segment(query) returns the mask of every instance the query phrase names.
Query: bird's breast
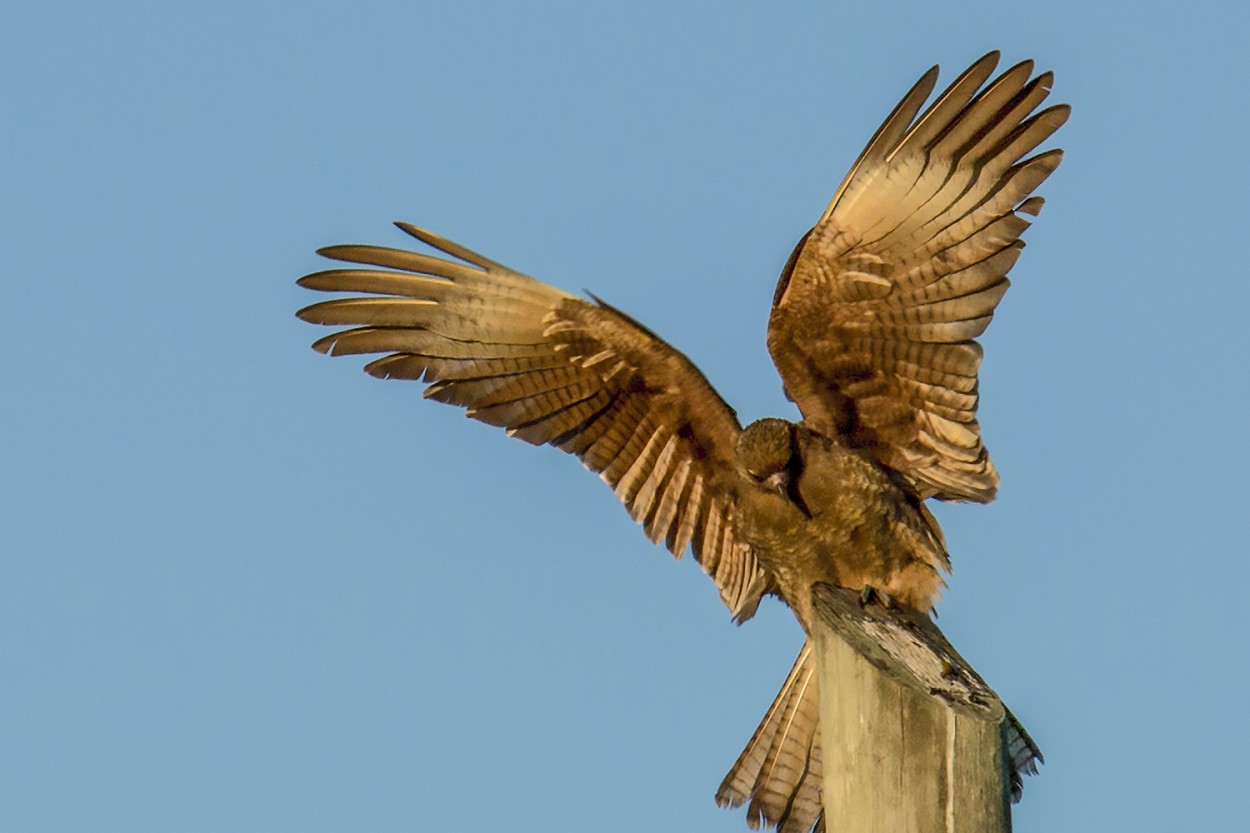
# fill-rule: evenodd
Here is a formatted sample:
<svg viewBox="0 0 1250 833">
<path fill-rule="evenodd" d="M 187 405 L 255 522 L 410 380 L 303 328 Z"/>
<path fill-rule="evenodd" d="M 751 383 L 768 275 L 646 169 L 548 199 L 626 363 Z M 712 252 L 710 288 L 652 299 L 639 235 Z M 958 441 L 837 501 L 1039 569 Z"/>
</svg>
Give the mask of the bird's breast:
<svg viewBox="0 0 1250 833">
<path fill-rule="evenodd" d="M 810 591 L 813 584 L 826 582 L 858 590 L 868 585 L 891 594 L 899 603 L 928 612 L 943 586 L 939 569 L 945 554 L 927 520 L 921 516 L 916 499 L 901 488 L 875 464 L 853 451 L 821 438 L 809 438 L 801 444 L 802 464 L 796 485 L 802 508 L 782 492 L 746 482 L 739 497 L 739 530 L 806 629 L 810 626 Z"/>
</svg>

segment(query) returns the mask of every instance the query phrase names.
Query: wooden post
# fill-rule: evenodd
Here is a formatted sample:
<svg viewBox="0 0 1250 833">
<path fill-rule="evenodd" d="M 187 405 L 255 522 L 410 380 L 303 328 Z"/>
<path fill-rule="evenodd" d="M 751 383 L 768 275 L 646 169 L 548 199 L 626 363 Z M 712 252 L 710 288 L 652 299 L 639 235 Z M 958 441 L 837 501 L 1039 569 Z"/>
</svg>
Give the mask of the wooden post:
<svg viewBox="0 0 1250 833">
<path fill-rule="evenodd" d="M 1033 772 L 1041 754 L 995 694 L 957 653 L 929 618 L 862 604 L 857 592 L 820 584 L 814 590 L 817 619 L 813 635 L 819 683 L 825 829 L 839 833 L 1010 833 L 1010 799 L 1018 786 L 1019 772 Z"/>
</svg>

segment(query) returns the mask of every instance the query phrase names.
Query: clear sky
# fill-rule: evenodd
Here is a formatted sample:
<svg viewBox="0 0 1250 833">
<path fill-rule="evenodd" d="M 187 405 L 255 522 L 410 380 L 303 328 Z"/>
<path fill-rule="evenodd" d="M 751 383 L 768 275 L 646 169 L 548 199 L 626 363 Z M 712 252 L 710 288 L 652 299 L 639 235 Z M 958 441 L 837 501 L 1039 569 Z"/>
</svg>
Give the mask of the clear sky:
<svg viewBox="0 0 1250 833">
<path fill-rule="evenodd" d="M 1246 265 L 1248 22 L 1240 5 L 923 3 L 530 2 L 122 3 L 43 2 L 5 10 L 0 28 L 0 402 L 0 829 L 7 831 L 745 831 L 741 815 L 717 809 L 711 797 L 788 670 L 802 635 L 778 602 L 736 628 L 702 572 L 648 544 L 605 488 L 564 454 L 523 445 L 420 396 L 419 385 L 371 380 L 354 359 L 327 360 L 306 346 L 322 333 L 292 315 L 313 298 L 293 280 L 323 265 L 313 250 L 340 241 L 404 245 L 391 220 L 410 219 L 570 291 L 587 288 L 639 318 L 689 354 L 745 419 L 791 415 L 763 343 L 776 273 L 881 118 L 928 65 L 941 62 L 946 80 L 991 47 L 1057 71 L 1055 99 L 1075 108 L 1055 142 L 1068 150 L 986 342 L 981 421 L 1005 485 L 992 506 L 937 506 L 956 564 L 939 622 L 1041 742 L 1049 760 L 1015 812 L 1016 832 L 1237 830 L 1244 821 L 1250 633 L 1244 497 L 1250 342 Z"/>
</svg>

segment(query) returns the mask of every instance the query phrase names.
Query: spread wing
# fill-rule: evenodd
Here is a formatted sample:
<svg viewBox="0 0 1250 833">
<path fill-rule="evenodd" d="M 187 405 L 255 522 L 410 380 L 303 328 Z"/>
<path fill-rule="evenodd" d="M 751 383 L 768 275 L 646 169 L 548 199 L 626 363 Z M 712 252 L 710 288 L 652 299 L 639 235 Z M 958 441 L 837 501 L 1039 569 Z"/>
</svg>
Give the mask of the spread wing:
<svg viewBox="0 0 1250 833">
<path fill-rule="evenodd" d="M 1032 77 L 1033 62 L 1019 63 L 982 88 L 999 60 L 995 51 L 973 64 L 917 118 L 937 79 L 936 66 L 922 77 L 881 126 L 843 181 L 817 225 L 800 241 L 778 285 L 769 324 L 768 346 L 789 395 L 813 430 L 844 439 L 908 478 L 924 497 L 988 502 L 995 494 L 999 479 L 984 447 L 976 415 L 981 347 L 973 340 L 983 332 L 1008 285 L 1006 276 L 1024 245 L 1019 237 L 1043 203 L 1031 192 L 1060 164 L 1059 149 L 1024 158 L 1066 121 L 1070 110 L 1065 104 L 1035 112 L 1051 90 L 1051 72 Z"/>
<path fill-rule="evenodd" d="M 316 303 L 297 314 L 311 323 L 354 327 L 322 338 L 312 346 L 331 355 L 385 353 L 364 368 L 373 376 L 426 381 L 426 397 L 463 407 L 472 418 L 508 429 L 509 434 L 534 444 L 549 444 L 573 454 L 610 485 L 653 542 L 663 541 L 677 558 L 690 546 L 738 621 L 751 617 L 765 588 L 765 577 L 749 547 L 734 536 L 733 447 L 741 429 L 735 414 L 686 357 L 623 313 L 602 302 L 580 299 L 505 267 L 441 237 L 406 224 L 397 224 L 404 231 L 455 259 L 371 246 L 334 246 L 319 252 L 332 259 L 378 268 L 335 269 L 307 275 L 298 282 L 309 289 L 370 294 Z"/>
</svg>

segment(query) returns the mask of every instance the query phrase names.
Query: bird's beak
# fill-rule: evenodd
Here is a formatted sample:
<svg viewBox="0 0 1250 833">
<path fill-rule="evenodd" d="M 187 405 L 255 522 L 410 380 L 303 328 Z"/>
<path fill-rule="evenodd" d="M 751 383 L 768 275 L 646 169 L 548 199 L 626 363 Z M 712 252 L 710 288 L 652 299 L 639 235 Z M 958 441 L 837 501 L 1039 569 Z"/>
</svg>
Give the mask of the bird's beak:
<svg viewBox="0 0 1250 833">
<path fill-rule="evenodd" d="M 762 485 L 783 494 L 787 494 L 789 489 L 790 481 L 790 474 L 788 470 L 784 470 L 770 475 L 762 481 Z"/>
<path fill-rule="evenodd" d="M 774 491 L 792 503 L 808 519 L 812 518 L 812 513 L 799 493 L 791 468 L 772 474 L 760 482 L 764 487 Z"/>
</svg>

